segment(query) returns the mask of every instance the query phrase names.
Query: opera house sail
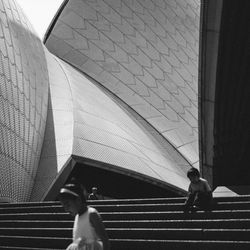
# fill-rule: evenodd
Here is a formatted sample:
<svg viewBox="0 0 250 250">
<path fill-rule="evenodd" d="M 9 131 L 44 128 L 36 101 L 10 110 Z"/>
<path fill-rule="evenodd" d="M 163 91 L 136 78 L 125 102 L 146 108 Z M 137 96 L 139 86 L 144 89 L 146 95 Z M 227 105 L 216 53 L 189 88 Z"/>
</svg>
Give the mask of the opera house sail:
<svg viewBox="0 0 250 250">
<path fill-rule="evenodd" d="M 1 37 L 0 57 L 1 61 L 0 106 L 1 118 L 0 164 L 1 178 L 0 201 L 31 201 L 54 199 L 60 185 L 73 175 L 86 183 L 99 174 L 103 183 L 102 190 L 108 196 L 112 196 L 111 189 L 118 189 L 116 178 L 124 184 L 136 181 L 176 194 L 184 193 L 188 185 L 186 171 L 192 166 L 199 168 L 198 131 L 198 61 L 200 1 L 159 0 L 155 1 L 129 0 L 70 0 L 63 3 L 52 21 L 42 42 L 33 30 L 22 11 L 15 1 L 5 1 L 0 5 Z"/>
</svg>

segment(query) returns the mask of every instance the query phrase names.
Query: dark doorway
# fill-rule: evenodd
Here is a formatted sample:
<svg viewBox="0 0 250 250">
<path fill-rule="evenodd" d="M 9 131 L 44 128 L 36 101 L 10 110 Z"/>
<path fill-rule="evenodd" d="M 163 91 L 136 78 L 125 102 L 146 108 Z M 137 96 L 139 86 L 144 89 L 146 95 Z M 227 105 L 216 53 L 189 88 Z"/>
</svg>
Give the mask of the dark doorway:
<svg viewBox="0 0 250 250">
<path fill-rule="evenodd" d="M 123 174 L 100 168 L 77 163 L 70 175 L 68 179 L 74 178 L 81 183 L 82 183 L 88 193 L 90 193 L 91 189 L 93 186 L 97 187 L 100 194 L 106 198 L 113 198 L 117 199 L 130 198 L 150 198 L 171 197 L 175 197 L 179 195 L 171 190 L 167 190 L 167 188 L 161 187 L 139 179 Z"/>
</svg>

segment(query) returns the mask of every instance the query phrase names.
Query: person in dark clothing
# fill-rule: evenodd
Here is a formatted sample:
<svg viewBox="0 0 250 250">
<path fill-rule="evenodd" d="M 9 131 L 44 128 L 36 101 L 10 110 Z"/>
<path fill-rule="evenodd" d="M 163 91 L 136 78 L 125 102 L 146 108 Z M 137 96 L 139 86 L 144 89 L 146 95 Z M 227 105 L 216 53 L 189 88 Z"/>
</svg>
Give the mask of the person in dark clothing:
<svg viewBox="0 0 250 250">
<path fill-rule="evenodd" d="M 202 209 L 207 210 L 211 209 L 212 197 L 212 192 L 211 188 L 206 180 L 200 177 L 200 172 L 195 168 L 191 168 L 187 173 L 187 177 L 188 177 L 190 181 L 190 185 L 189 185 L 187 198 L 184 205 L 184 210 L 191 210 Z"/>
<path fill-rule="evenodd" d="M 91 200 L 98 200 L 99 198 L 97 194 L 97 188 L 96 187 L 92 187 L 92 193 L 89 194 L 88 199 Z"/>
</svg>

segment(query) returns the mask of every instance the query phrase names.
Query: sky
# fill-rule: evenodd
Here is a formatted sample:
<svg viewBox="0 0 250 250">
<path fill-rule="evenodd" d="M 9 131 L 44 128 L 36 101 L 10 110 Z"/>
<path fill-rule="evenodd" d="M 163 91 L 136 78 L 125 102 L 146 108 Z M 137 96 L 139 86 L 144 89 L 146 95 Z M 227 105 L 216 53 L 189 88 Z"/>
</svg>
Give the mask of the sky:
<svg viewBox="0 0 250 250">
<path fill-rule="evenodd" d="M 16 1 L 21 7 L 24 12 L 32 25 L 39 36 L 42 39 L 49 25 L 60 6 L 63 1 L 64 0 L 16 0 Z"/>
</svg>

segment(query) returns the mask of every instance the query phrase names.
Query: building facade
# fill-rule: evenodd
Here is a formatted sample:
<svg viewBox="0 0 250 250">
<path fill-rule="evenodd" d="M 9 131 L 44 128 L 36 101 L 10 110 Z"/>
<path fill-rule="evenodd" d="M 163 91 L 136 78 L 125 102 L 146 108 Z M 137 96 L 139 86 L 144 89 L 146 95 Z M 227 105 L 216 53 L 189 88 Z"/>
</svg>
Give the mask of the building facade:
<svg viewBox="0 0 250 250">
<path fill-rule="evenodd" d="M 74 176 L 85 183 L 97 175 L 103 176 L 98 181 L 103 183 L 102 190 L 108 196 L 112 196 L 109 190 L 114 189 L 119 190 L 115 179 L 123 178 L 123 191 L 127 188 L 126 184 L 136 180 L 149 185 L 149 191 L 153 186 L 174 194 L 184 194 L 188 184 L 185 172 L 192 166 L 199 168 L 198 123 L 198 62 L 200 5 L 199 1 L 175 1 L 171 0 L 159 1 L 116 1 L 106 0 L 102 1 L 74 0 L 64 1 L 48 30 L 43 43 L 38 37 L 14 0 L 5 0 L 1 6 L 0 20 L 1 24 L 1 64 L 0 103 L 1 117 L 0 166 L 1 178 L 0 201 L 35 201 L 47 199 L 55 199 L 59 187 L 76 171 Z"/>
</svg>

